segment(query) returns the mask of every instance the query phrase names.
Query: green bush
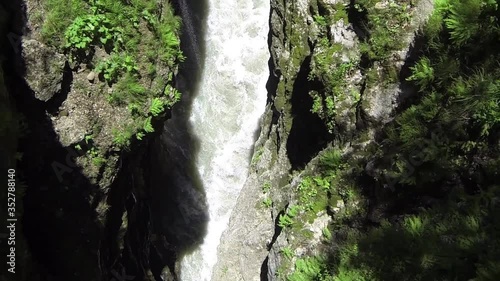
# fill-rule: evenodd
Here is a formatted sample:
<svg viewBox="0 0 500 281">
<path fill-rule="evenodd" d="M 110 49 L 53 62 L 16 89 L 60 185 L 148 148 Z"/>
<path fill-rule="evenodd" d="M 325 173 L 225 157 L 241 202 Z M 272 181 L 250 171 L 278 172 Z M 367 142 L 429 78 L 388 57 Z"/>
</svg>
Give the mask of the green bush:
<svg viewBox="0 0 500 281">
<path fill-rule="evenodd" d="M 320 156 L 319 161 L 319 167 L 325 172 L 335 171 L 337 169 L 341 167 L 342 161 L 342 155 L 340 150 L 336 149 L 326 149 L 324 153 Z"/>
</svg>

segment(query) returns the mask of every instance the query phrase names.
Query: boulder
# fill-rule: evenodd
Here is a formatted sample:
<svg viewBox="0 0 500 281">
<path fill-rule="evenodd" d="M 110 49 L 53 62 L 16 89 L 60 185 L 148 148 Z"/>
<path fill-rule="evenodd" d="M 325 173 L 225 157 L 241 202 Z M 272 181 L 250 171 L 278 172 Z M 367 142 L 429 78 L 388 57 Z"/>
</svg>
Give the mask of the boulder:
<svg viewBox="0 0 500 281">
<path fill-rule="evenodd" d="M 23 40 L 22 45 L 22 54 L 26 68 L 24 71 L 24 76 L 27 83 L 34 92 L 36 98 L 42 101 L 48 101 L 57 93 L 61 90 L 61 86 L 63 78 L 65 64 L 66 60 L 64 56 L 56 52 L 39 41 L 33 40 Z"/>
</svg>

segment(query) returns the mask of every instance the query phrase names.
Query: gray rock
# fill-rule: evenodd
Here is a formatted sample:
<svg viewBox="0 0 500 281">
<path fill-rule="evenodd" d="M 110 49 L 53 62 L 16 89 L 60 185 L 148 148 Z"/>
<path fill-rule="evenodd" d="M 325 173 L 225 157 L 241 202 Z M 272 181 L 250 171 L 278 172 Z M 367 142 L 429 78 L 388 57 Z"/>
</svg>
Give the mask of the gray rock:
<svg viewBox="0 0 500 281">
<path fill-rule="evenodd" d="M 383 88 L 376 86 L 366 90 L 365 93 L 363 103 L 363 108 L 365 115 L 366 120 L 372 123 L 379 123 L 384 124 L 390 121 L 392 115 L 397 105 L 396 101 L 401 92 L 400 91 L 399 84 L 393 84 L 393 85 Z"/>
<path fill-rule="evenodd" d="M 93 82 L 95 80 L 96 74 L 96 73 L 92 71 L 87 75 L 87 79 L 89 82 Z"/>
<path fill-rule="evenodd" d="M 291 193 L 282 191 L 295 189 L 300 181 L 300 175 L 289 175 L 291 165 L 287 156 L 286 146 L 294 116 L 290 106 L 292 89 L 301 65 L 307 56 L 312 55 L 313 59 L 311 63 L 314 68 L 314 55 L 321 51 L 318 47 L 310 48 L 308 43 L 317 41 L 318 34 L 311 10 L 319 4 L 327 8 L 339 3 L 350 4 L 348 0 L 301 0 L 295 1 L 271 0 L 270 27 L 270 53 L 273 66 L 271 70 L 279 79 L 277 90 L 270 102 L 279 113 L 277 120 L 270 121 L 274 115 L 271 105 L 267 108 L 262 125 L 261 135 L 255 145 L 256 149 L 261 150 L 259 160 L 254 163 L 232 213 L 228 227 L 222 236 L 218 251 L 218 258 L 211 280 L 215 281 L 238 280 L 253 281 L 261 280 L 260 276 L 267 275 L 267 281 L 284 279 L 276 276 L 279 268 L 283 277 L 293 271 L 294 260 L 285 263 L 280 252 L 284 247 L 291 247 L 297 257 L 318 254 L 323 229 L 328 225 L 330 218 L 327 214 L 320 215 L 313 223 L 305 225 L 313 234 L 311 241 L 294 241 L 300 238 L 291 231 L 274 232 L 274 225 L 279 213 L 295 202 Z M 376 129 L 385 123 L 390 121 L 403 97 L 410 94 L 400 83 L 385 84 L 381 81 L 368 85 L 364 84 L 365 74 L 357 69 L 351 71 L 346 77 L 345 95 L 340 96 L 335 105 L 336 115 L 335 124 L 342 129 L 342 137 L 350 141 L 358 129 L 359 118 L 367 123 L 367 139 L 372 140 Z M 352 25 L 341 20 L 329 26 L 328 31 L 334 43 L 343 45 L 342 51 L 335 55 L 343 62 L 358 62 L 360 57 L 359 40 Z M 399 57 L 390 62 L 399 70 L 408 58 L 409 46 L 413 43 L 416 31 L 425 21 L 433 8 L 431 0 L 421 0 L 415 12 L 418 16 L 412 19 L 411 29 L 404 40 L 408 47 L 396 53 Z M 357 209 L 360 201 L 345 203 L 339 198 L 331 210 L 340 217 L 346 208 Z M 268 197 L 272 199 L 272 206 L 268 209 L 261 207 L 264 196 L 261 188 L 266 181 L 272 185 Z M 369 141 L 365 140 L 354 144 L 361 152 Z M 347 145 L 343 152 L 349 152 Z M 379 172 L 371 167 L 373 173 Z M 384 7 L 379 4 L 377 8 Z M 384 5 L 390 2 L 384 1 Z"/>
<path fill-rule="evenodd" d="M 55 94 L 61 90 L 61 86 L 66 59 L 63 55 L 56 52 L 40 42 L 35 40 L 23 40 L 22 45 L 22 53 L 26 69 L 24 74 L 26 82 L 34 92 L 36 98 L 42 101 L 49 101 Z"/>
</svg>

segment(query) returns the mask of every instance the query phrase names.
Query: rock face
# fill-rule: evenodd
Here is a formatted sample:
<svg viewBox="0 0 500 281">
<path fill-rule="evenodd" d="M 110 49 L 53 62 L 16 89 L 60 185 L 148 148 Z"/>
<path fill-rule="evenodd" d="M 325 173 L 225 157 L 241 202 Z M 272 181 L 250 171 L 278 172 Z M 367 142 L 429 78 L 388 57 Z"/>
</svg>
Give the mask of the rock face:
<svg viewBox="0 0 500 281">
<path fill-rule="evenodd" d="M 276 139 L 278 126 L 271 124 L 272 111 L 268 110 L 263 123 L 268 125 L 263 128 L 263 132 L 271 132 L 275 138 L 260 138 L 256 145 L 261 156 L 259 160 L 254 158 L 251 172 L 244 187 L 245 192 L 241 193 L 229 224 L 228 230 L 222 239 L 219 248 L 219 261 L 216 266 L 212 280 L 260 280 L 260 275 L 262 264 L 272 243 L 273 234 L 275 230 L 274 216 L 261 204 L 265 197 L 262 191 L 262 187 L 265 183 L 275 187 L 287 179 L 290 165 L 285 153 L 286 147 L 282 146 L 278 155 L 276 151 Z M 285 194 L 275 193 L 275 197 L 286 196 Z M 281 202 L 287 202 L 289 198 L 282 198 Z M 281 204 L 278 200 L 273 204 Z"/>
<path fill-rule="evenodd" d="M 66 59 L 63 55 L 56 52 L 40 42 L 35 40 L 28 39 L 22 41 L 22 54 L 26 68 L 25 71 L 25 80 L 34 92 L 36 98 L 44 102 L 48 101 L 57 93 L 61 92 L 61 87 Z"/>
<path fill-rule="evenodd" d="M 42 42 L 40 26 L 46 13 L 43 8 L 46 1 L 16 0 L 0 3 L 0 64 L 0 76 L 2 101 L 6 91 L 23 116 L 22 125 L 23 136 L 19 140 L 19 148 L 23 153 L 17 164 L 20 185 L 18 198 L 24 203 L 23 228 L 18 228 L 17 253 L 19 259 L 17 273 L 13 280 L 97 280 L 101 281 L 118 280 L 159 280 L 163 270 L 170 280 L 175 280 L 175 249 L 160 233 L 155 233 L 151 221 L 154 214 L 151 210 L 150 202 L 152 194 L 149 170 L 150 162 L 149 145 L 159 133 L 143 136 L 142 142 L 134 137 L 126 150 L 115 144 L 116 131 L 125 131 L 132 121 L 131 111 L 126 104 L 112 106 L 106 96 L 114 90 L 83 64 L 70 66 L 70 56 Z M 177 72 L 176 65 L 168 66 L 163 63 L 155 63 L 156 79 L 149 78 L 140 81 L 148 91 L 166 96 L 166 81 Z M 163 122 L 170 115 L 166 111 L 149 124 L 160 133 Z M 12 39 L 10 43 L 4 42 L 5 34 Z M 103 56 L 103 51 L 97 48 L 96 53 Z M 144 104 L 144 108 L 149 108 L 151 100 Z M 20 202 L 18 212 L 23 211 Z M 21 193 L 25 189 L 24 199 Z M 23 238 L 25 233 L 27 245 Z"/>
<path fill-rule="evenodd" d="M 382 78 L 374 83 L 367 82 L 367 73 L 381 71 L 381 67 L 376 63 L 367 69 L 359 64 L 345 75 L 344 97 L 335 103 L 336 115 L 334 121 L 335 129 L 330 133 L 320 119 L 311 112 L 312 101 L 310 95 L 316 86 L 307 79 L 318 58 L 324 51 L 318 42 L 326 35 L 319 32 L 320 28 L 316 15 L 327 10 L 331 16 L 336 13 L 340 4 L 347 9 L 346 15 L 327 26 L 327 36 L 332 42 L 341 46 L 340 51 L 335 54 L 341 62 L 362 62 L 360 43 L 364 35 L 357 24 L 357 19 L 352 14 L 350 1 L 303 0 L 295 1 L 271 0 L 270 23 L 270 76 L 268 84 L 269 103 L 263 120 L 260 137 L 256 143 L 252 167 L 246 183 L 242 190 L 230 220 L 229 226 L 223 235 L 218 251 L 218 260 L 211 280 L 282 280 L 294 267 L 284 267 L 282 250 L 292 244 L 298 243 L 293 231 L 284 230 L 277 225 L 278 218 L 296 201 L 292 190 L 296 189 L 304 172 L 315 168 L 318 154 L 332 139 L 337 146 L 344 147 L 344 153 L 372 141 L 375 133 L 383 124 L 389 122 L 402 101 L 413 93 L 404 86 L 404 65 L 411 61 L 416 42 L 415 35 L 432 10 L 433 1 L 422 0 L 412 9 L 410 25 L 404 30 L 404 47 L 394 52 L 388 62 L 401 79 L 385 84 Z M 310 241 L 303 241 L 305 246 L 297 248 L 294 254 L 300 256 L 316 252 L 321 233 L 321 227 L 345 207 L 341 199 L 332 212 L 334 216 L 317 214 L 319 220 L 310 226 L 313 235 Z M 390 5 L 382 0 L 376 8 L 381 10 Z M 268 192 L 262 192 L 265 185 L 271 188 Z M 365 138 L 359 138 L 360 131 L 365 132 Z M 290 173 L 294 170 L 303 170 L 301 173 Z M 266 199 L 269 205 L 262 204 Z"/>
</svg>

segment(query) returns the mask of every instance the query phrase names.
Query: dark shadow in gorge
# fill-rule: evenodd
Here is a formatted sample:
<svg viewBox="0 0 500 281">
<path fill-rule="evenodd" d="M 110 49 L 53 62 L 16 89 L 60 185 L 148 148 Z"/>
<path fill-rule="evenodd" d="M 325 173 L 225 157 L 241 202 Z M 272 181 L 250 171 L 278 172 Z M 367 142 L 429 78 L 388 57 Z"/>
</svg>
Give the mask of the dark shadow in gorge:
<svg viewBox="0 0 500 281">
<path fill-rule="evenodd" d="M 99 188 L 90 182 L 72 160 L 72 155 L 59 141 L 50 119 L 46 112 L 48 104 L 35 99 L 33 92 L 23 79 L 25 67 L 17 40 L 25 32 L 26 14 L 24 1 L 16 0 L 0 4 L 9 14 L 7 30 L 9 37 L 14 39 L 11 44 L 2 46 L 1 53 L 7 59 L 3 62 L 5 85 L 14 101 L 18 112 L 23 115 L 24 133 L 19 140 L 18 151 L 23 153 L 22 159 L 16 165 L 16 175 L 18 191 L 23 185 L 26 191 L 23 199 L 19 192 L 16 202 L 17 211 L 21 211 L 21 205 L 24 205 L 23 216 L 18 218 L 16 226 L 16 234 L 19 240 L 23 234 L 30 249 L 21 248 L 21 244 L 16 243 L 16 275 L 28 274 L 34 280 L 79 280 L 83 281 L 112 278 L 105 272 L 101 271 L 98 256 L 100 230 L 95 222 L 96 217 L 95 208 L 90 202 L 89 198 Z M 24 264 L 27 249 L 34 264 Z M 0 38 L 0 42 L 10 42 L 5 38 Z M 1 270 L 2 274 L 8 271 Z"/>
<path fill-rule="evenodd" d="M 181 47 L 186 57 L 185 61 L 180 65 L 178 73 L 175 78 L 175 86 L 182 94 L 182 100 L 172 109 L 172 118 L 165 122 L 163 131 L 160 137 L 154 140 L 149 150 L 150 162 L 148 169 L 150 170 L 149 184 L 154 195 L 152 199 L 152 220 L 155 231 L 164 235 L 168 243 L 172 244 L 176 255 L 180 257 L 200 244 L 205 236 L 208 216 L 205 194 L 201 184 L 201 180 L 196 168 L 195 160 L 199 149 L 199 142 L 193 132 L 189 119 L 191 113 L 193 100 L 198 91 L 198 87 L 203 67 L 203 60 L 205 52 L 204 37 L 205 22 L 208 9 L 207 1 L 197 1 L 196 3 L 184 0 L 174 0 L 173 4 L 177 14 L 181 16 L 183 20 L 181 39 Z"/>
<path fill-rule="evenodd" d="M 287 154 L 293 170 L 303 168 L 316 154 L 323 149 L 332 138 L 327 129 L 325 124 L 318 115 L 311 112 L 313 100 L 309 93 L 311 90 L 321 90 L 322 87 L 320 83 L 308 80 L 310 69 L 311 56 L 307 56 L 302 63 L 300 70 L 294 83 L 291 101 L 292 105 L 293 124 L 287 142 Z"/>
</svg>

